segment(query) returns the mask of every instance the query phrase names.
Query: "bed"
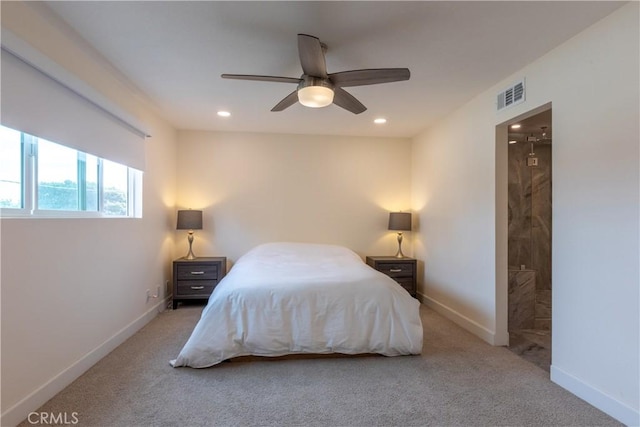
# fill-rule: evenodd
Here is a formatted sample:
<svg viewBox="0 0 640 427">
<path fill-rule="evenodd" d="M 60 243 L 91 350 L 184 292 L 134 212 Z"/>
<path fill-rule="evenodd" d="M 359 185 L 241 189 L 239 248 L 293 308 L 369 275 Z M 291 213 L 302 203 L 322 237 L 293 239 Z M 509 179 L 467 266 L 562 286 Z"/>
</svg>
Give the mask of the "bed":
<svg viewBox="0 0 640 427">
<path fill-rule="evenodd" d="M 278 356 L 307 353 L 312 354 L 340 353 L 349 355 L 371 353 L 389 356 L 421 354 L 423 333 L 419 312 L 419 302 L 391 278 L 366 265 L 356 253 L 342 246 L 319 244 L 289 243 L 267 243 L 254 248 L 241 257 L 213 291 L 197 325 L 176 359 L 169 362 L 174 367 L 188 366 L 195 368 L 210 367 L 231 358 L 242 356 Z"/>
</svg>

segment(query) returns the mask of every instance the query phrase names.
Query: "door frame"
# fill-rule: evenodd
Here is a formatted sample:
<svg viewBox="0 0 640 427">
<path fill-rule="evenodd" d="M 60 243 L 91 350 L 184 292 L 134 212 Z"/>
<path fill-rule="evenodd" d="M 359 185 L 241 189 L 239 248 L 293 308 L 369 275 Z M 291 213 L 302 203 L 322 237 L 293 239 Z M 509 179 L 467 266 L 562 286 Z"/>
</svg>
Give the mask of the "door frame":
<svg viewBox="0 0 640 427">
<path fill-rule="evenodd" d="M 497 125 L 495 132 L 495 229 L 495 246 L 496 250 L 495 259 L 495 278 L 496 282 L 495 291 L 495 328 L 494 345 L 509 346 L 508 319 L 508 126 L 548 110 L 552 110 L 552 102 L 545 104 L 514 117 Z M 552 123 L 554 120 L 552 115 Z"/>
</svg>

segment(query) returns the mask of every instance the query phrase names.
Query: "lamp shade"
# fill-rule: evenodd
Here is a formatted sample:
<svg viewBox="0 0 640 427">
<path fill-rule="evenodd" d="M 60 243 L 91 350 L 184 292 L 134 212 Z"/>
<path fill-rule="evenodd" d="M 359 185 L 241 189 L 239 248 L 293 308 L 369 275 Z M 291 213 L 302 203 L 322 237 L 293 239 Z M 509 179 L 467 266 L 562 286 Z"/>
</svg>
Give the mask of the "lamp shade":
<svg viewBox="0 0 640 427">
<path fill-rule="evenodd" d="M 202 215 L 202 211 L 198 210 L 179 210 L 177 218 L 177 230 L 197 230 L 202 229 L 203 223 Z"/>
<path fill-rule="evenodd" d="M 407 231 L 411 231 L 411 213 L 407 212 L 391 212 L 389 216 L 388 230 Z"/>
</svg>

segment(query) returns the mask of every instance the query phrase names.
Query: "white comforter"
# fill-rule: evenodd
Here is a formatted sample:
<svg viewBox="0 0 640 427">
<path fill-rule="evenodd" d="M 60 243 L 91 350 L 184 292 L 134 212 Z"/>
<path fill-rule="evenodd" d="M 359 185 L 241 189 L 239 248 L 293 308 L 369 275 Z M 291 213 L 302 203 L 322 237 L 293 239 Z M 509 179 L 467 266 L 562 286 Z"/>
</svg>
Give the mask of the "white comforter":
<svg viewBox="0 0 640 427">
<path fill-rule="evenodd" d="M 329 245 L 293 243 L 270 243 L 256 247 L 240 258 L 214 290 L 191 336 L 176 359 L 171 361 L 171 366 L 209 367 L 230 358 L 245 355 L 276 356 L 299 353 L 342 353 L 346 354 L 375 353 L 389 356 L 419 354 L 422 348 L 423 332 L 419 312 L 419 303 L 392 279 L 368 266 L 352 251 L 344 247 Z"/>
</svg>

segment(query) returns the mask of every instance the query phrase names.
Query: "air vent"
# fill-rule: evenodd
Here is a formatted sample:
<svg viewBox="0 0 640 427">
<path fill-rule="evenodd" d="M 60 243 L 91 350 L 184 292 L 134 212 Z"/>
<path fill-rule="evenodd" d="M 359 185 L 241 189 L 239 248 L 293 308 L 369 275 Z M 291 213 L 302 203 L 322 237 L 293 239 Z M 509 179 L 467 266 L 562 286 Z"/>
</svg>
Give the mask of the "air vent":
<svg viewBox="0 0 640 427">
<path fill-rule="evenodd" d="M 501 92 L 497 96 L 497 110 L 499 111 L 503 109 L 520 103 L 525 100 L 525 84 L 524 79 L 518 82 Z"/>
</svg>

